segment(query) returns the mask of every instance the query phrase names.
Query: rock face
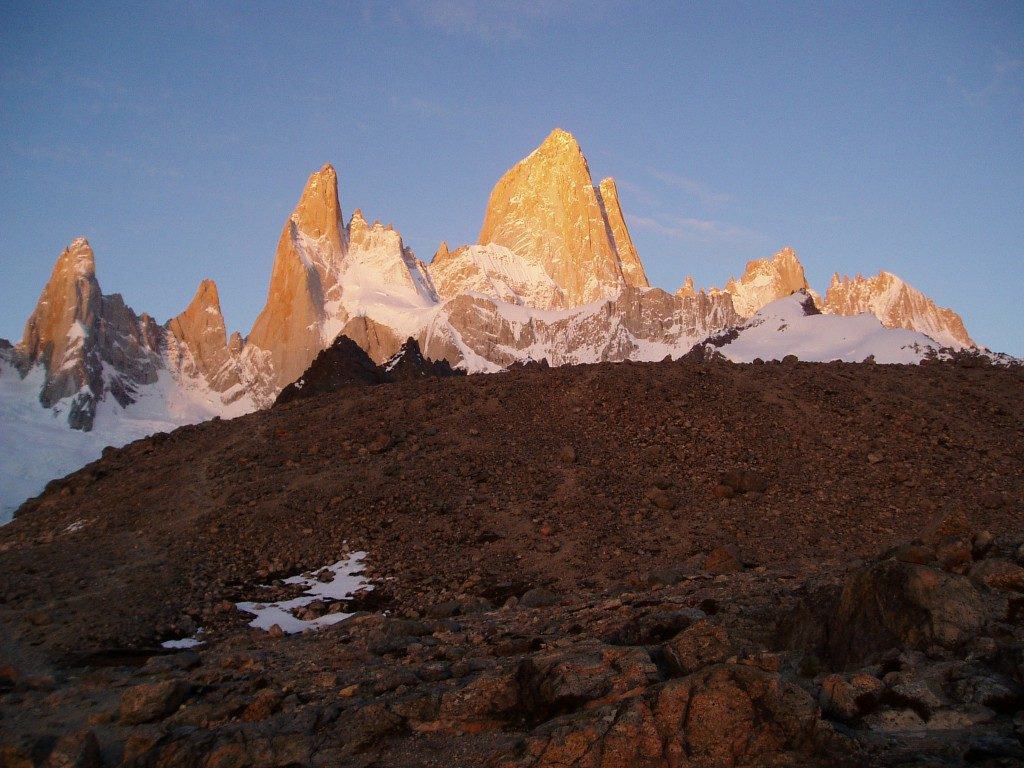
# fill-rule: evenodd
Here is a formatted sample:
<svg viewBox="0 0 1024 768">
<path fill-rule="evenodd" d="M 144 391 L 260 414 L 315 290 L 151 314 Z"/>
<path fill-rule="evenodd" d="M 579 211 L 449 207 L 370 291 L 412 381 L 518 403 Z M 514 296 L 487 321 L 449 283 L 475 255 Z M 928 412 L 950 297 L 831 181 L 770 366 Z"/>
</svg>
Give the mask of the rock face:
<svg viewBox="0 0 1024 768">
<path fill-rule="evenodd" d="M 255 322 L 242 352 L 243 381 L 259 405 L 269 404 L 283 387 L 297 379 L 320 351 L 330 345 L 355 317 L 367 317 L 390 329 L 398 339 L 420 325 L 418 315 L 438 301 L 426 266 L 405 246 L 399 233 L 389 226 L 367 222 L 358 208 L 347 226 L 343 226 L 336 171 L 327 164 L 321 170 L 311 175 L 296 207 L 283 230 L 277 248 L 266 304 Z M 385 359 L 397 349 L 397 343 L 380 359 Z"/>
<path fill-rule="evenodd" d="M 94 254 L 87 240 L 79 237 L 59 257 L 34 311 L 26 323 L 22 341 L 14 351 L 14 358 L 23 376 L 37 364 L 43 367 L 46 376 L 39 395 L 42 406 L 49 408 L 69 397 L 68 422 L 72 428 L 87 430 L 92 428 L 97 404 L 109 393 L 123 406 L 130 404 L 138 386 L 155 382 L 162 348 L 162 331 L 148 315 L 137 316 L 118 294 L 103 296 L 96 276 Z"/>
<path fill-rule="evenodd" d="M 661 290 L 625 287 L 613 298 L 574 309 L 536 315 L 480 295 L 460 295 L 446 302 L 443 309 L 421 335 L 419 341 L 428 357 L 458 362 L 472 370 L 495 370 L 520 361 L 545 359 L 553 365 L 632 360 L 659 360 L 668 355 L 681 356 L 695 343 L 714 331 L 741 321 L 726 294 L 714 296 L 701 292 L 689 297 L 674 296 Z"/>
<path fill-rule="evenodd" d="M 960 316 L 952 310 L 938 307 L 935 302 L 892 273 L 881 271 L 877 276 L 866 278 L 860 275 L 852 278 L 834 274 L 826 293 L 824 311 L 835 314 L 852 315 L 863 313 L 874 314 L 887 328 L 903 328 L 921 332 L 943 345 L 958 349 L 977 346 L 969 335 Z"/>
<path fill-rule="evenodd" d="M 504 246 L 494 244 L 465 246 L 449 252 L 446 242 L 442 244 L 431 262 L 429 269 L 439 296 L 443 299 L 450 299 L 462 295 L 476 293 L 507 303 L 535 307 L 550 307 L 567 306 L 569 301 L 565 293 L 542 267 L 523 258 Z"/>
<path fill-rule="evenodd" d="M 748 261 L 743 276 L 738 280 L 730 278 L 724 289 L 731 297 L 737 313 L 744 317 L 749 317 L 771 302 L 800 290 L 807 290 L 809 286 L 805 277 L 804 270 L 793 249 L 788 247 L 779 251 L 770 258 Z"/>
<path fill-rule="evenodd" d="M 934 644 L 947 648 L 958 648 L 975 637 L 983 621 L 980 595 L 966 577 L 919 564 L 886 559 L 851 576 L 845 584 L 830 630 L 830 653 L 839 664 L 862 661 L 872 654 L 902 646 L 923 650 Z"/>
<path fill-rule="evenodd" d="M 530 265 L 541 269 L 562 292 L 563 297 L 540 308 L 562 308 L 581 305 L 612 296 L 626 285 L 646 286 L 647 282 L 621 216 L 613 182 L 605 181 L 605 187 L 611 198 L 606 207 L 602 191 L 594 186 L 587 163 L 575 138 L 563 130 L 555 129 L 540 147 L 506 173 L 498 182 L 491 193 L 478 241 L 482 245 L 494 244 L 506 247 Z M 612 208 L 611 220 L 607 209 Z"/>
<path fill-rule="evenodd" d="M 602 180 L 598 187 L 598 193 L 620 261 L 620 265 L 626 284 L 635 287 L 648 287 L 649 283 L 644 268 L 630 236 L 619 202 L 617 187 L 613 178 L 609 177 Z"/>
<path fill-rule="evenodd" d="M 231 402 L 242 394 L 237 357 L 238 352 L 230 348 L 216 284 L 207 278 L 201 282 L 195 295 L 186 310 L 168 322 L 167 327 L 173 339 L 177 341 L 178 367 L 204 377 L 214 390 L 222 394 L 226 402 Z M 232 342 L 237 345 L 240 338 Z"/>
<path fill-rule="evenodd" d="M 337 291 L 337 273 L 348 241 L 342 230 L 341 209 L 337 191 L 337 176 L 333 166 L 325 165 L 321 170 L 311 175 L 295 209 L 283 228 L 277 247 L 265 306 L 257 318 L 247 340 L 245 354 L 258 378 L 252 385 L 271 392 L 279 390 L 299 377 L 323 346 L 321 334 L 325 304 Z"/>
</svg>

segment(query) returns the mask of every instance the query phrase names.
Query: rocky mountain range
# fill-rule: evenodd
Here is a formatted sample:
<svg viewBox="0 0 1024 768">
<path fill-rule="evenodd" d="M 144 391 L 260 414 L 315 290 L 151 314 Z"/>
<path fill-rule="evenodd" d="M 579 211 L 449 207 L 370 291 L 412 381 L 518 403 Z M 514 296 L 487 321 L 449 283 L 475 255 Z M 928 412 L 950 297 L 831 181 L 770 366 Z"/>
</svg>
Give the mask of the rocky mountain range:
<svg viewBox="0 0 1024 768">
<path fill-rule="evenodd" d="M 579 144 L 570 133 L 555 129 L 534 152 L 510 169 L 496 184 L 489 199 L 477 243 L 451 248 L 443 242 L 429 264 L 418 259 L 393 227 L 369 222 L 357 208 L 345 224 L 335 168 L 328 164 L 310 176 L 279 237 L 265 305 L 246 336 L 227 332 L 215 283 L 204 279 L 186 310 L 164 324 L 132 310 L 118 294 L 102 294 L 92 249 L 84 238 L 77 239 L 60 255 L 18 344 L 0 343 L 0 406 L 24 450 L 24 436 L 52 430 L 54 420 L 77 430 L 98 432 L 86 452 L 68 459 L 67 470 L 105 444 L 117 444 L 152 431 L 217 416 L 229 417 L 268 406 L 341 334 L 354 341 L 379 365 L 396 354 L 407 339 L 414 339 L 425 356 L 473 373 L 498 371 L 516 362 L 545 359 L 552 365 L 679 357 L 716 333 L 747 326 L 770 303 L 804 290 L 828 316 L 851 316 L 852 323 L 814 321 L 804 329 L 812 337 L 779 347 L 777 331 L 760 341 L 764 352 L 740 355 L 770 357 L 775 347 L 808 360 L 849 359 L 852 354 L 912 363 L 942 348 L 975 347 L 960 318 L 886 271 L 873 278 L 833 278 L 823 301 L 811 289 L 795 252 L 787 247 L 769 258 L 750 261 L 741 276 L 722 287 L 696 290 L 690 278 L 673 294 L 650 285 L 628 229 L 613 178 L 595 184 Z M 4 488 L 5 501 L 26 491 L 19 479 L 17 492 Z M 871 343 L 843 344 L 849 332 Z M 813 336 L 827 327 L 827 344 Z"/>
</svg>

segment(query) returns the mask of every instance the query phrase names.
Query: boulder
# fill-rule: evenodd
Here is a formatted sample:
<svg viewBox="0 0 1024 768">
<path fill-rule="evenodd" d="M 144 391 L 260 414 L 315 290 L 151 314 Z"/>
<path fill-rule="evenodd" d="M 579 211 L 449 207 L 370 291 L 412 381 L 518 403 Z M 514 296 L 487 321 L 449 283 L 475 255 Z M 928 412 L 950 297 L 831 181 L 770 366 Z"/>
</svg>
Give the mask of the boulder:
<svg viewBox="0 0 1024 768">
<path fill-rule="evenodd" d="M 160 720 L 175 712 L 188 694 L 189 686 L 185 682 L 178 680 L 167 680 L 154 683 L 138 685 L 128 689 L 122 696 L 119 712 L 121 723 L 133 725 Z"/>
<path fill-rule="evenodd" d="M 664 645 L 665 656 L 674 672 L 679 675 L 690 674 L 710 664 L 723 662 L 733 654 L 733 647 L 725 630 L 720 626 L 706 619 L 702 619 L 682 631 Z"/>
<path fill-rule="evenodd" d="M 980 595 L 967 578 L 927 566 L 890 558 L 867 566 L 851 574 L 845 582 L 836 611 L 829 624 L 829 651 L 835 663 L 848 664 L 864 660 L 877 653 L 904 646 L 921 650 L 933 644 L 946 648 L 955 648 L 970 641 L 982 626 L 983 618 Z"/>
</svg>

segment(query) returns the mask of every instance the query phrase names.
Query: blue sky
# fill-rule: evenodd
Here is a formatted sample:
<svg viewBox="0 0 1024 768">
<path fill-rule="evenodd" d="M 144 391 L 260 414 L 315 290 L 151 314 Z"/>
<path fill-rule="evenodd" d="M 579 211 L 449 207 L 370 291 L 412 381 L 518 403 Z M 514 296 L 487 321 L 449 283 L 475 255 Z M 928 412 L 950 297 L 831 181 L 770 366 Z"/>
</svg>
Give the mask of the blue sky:
<svg viewBox="0 0 1024 768">
<path fill-rule="evenodd" d="M 342 206 L 394 224 L 420 257 L 428 261 L 441 239 L 455 245 L 475 240 L 493 182 L 559 125 L 579 138 L 595 176 L 617 178 L 628 223 L 653 283 L 672 290 L 690 273 L 699 285 L 721 284 L 750 260 L 793 245 L 819 290 L 832 274 L 891 270 L 962 315 L 979 342 L 1024 356 L 1021 309 L 1024 275 L 1024 4 L 665 3 L 485 2 L 304 3 L 56 4 L 7 1 L 0 13 L 0 336 L 17 339 L 56 256 L 74 236 L 86 235 L 96 251 L 101 286 L 163 321 L 184 308 L 202 277 L 217 279 L 229 327 L 246 332 L 263 302 L 277 237 L 309 173 L 329 161 L 339 170 Z"/>
</svg>

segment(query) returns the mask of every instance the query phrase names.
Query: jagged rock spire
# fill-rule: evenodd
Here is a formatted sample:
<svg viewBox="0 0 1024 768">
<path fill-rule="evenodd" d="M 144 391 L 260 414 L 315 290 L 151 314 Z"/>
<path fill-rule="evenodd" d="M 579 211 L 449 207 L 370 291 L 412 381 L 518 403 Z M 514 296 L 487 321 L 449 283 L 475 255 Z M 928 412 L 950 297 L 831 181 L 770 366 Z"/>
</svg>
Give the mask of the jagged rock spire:
<svg viewBox="0 0 1024 768">
<path fill-rule="evenodd" d="M 200 283 L 194 296 L 186 310 L 168 322 L 167 327 L 171 334 L 187 348 L 197 373 L 201 374 L 215 391 L 223 393 L 238 385 L 239 380 L 233 353 L 229 350 L 225 323 L 223 317 L 216 283 L 210 279 L 204 279 Z"/>
<path fill-rule="evenodd" d="M 329 163 L 310 176 L 294 211 L 283 228 L 276 251 L 266 303 L 254 324 L 248 338 L 248 345 L 263 367 L 269 389 L 275 391 L 296 379 L 306 368 L 322 347 L 320 329 L 326 296 L 337 288 L 337 277 L 347 244 L 347 237 L 342 228 L 341 209 L 337 187 L 337 174 Z"/>
<path fill-rule="evenodd" d="M 92 351 L 95 328 L 102 311 L 102 295 L 96 275 L 94 254 L 87 240 L 81 237 L 74 240 L 59 256 L 34 310 L 26 322 L 19 353 L 23 369 L 39 363 L 46 367 L 46 382 L 40 395 L 41 403 L 48 408 L 61 399 L 75 394 L 84 388 L 101 389 L 101 365 Z"/>
<path fill-rule="evenodd" d="M 805 290 L 809 288 L 803 268 L 793 248 L 785 247 L 769 258 L 748 261 L 743 275 L 739 280 L 730 279 L 724 288 L 731 296 L 737 313 L 745 317 L 750 317 L 764 306 L 775 300 L 789 295 L 799 290 Z"/>
<path fill-rule="evenodd" d="M 616 184 L 613 178 L 609 177 L 601 181 L 598 188 L 600 200 L 608 222 L 624 278 L 627 284 L 636 287 L 649 287 L 648 279 L 625 222 L 621 208 Z"/>
</svg>

